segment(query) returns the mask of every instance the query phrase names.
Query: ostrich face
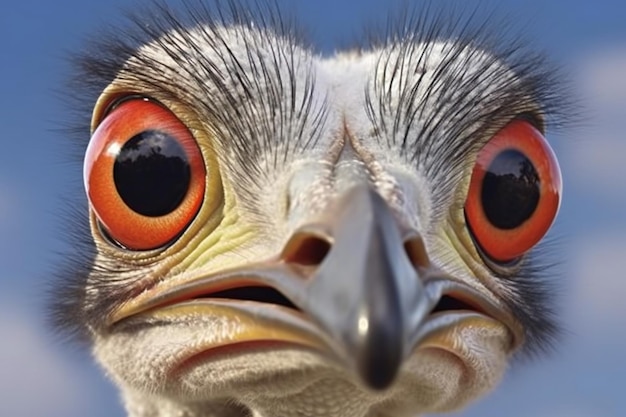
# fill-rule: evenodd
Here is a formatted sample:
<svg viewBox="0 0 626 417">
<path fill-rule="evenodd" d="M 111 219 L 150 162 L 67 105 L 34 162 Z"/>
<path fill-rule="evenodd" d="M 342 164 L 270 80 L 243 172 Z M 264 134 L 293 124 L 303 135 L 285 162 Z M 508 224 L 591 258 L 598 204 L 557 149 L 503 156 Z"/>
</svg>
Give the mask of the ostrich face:
<svg viewBox="0 0 626 417">
<path fill-rule="evenodd" d="M 114 41 L 104 53 L 85 58 L 83 67 L 89 84 L 100 88 L 84 165 L 84 180 L 90 204 L 90 229 L 95 248 L 93 259 L 74 283 L 73 298 L 58 307 L 63 314 L 79 313 L 78 326 L 88 332 L 96 358 L 120 387 L 131 415 L 243 415 L 320 416 L 408 415 L 457 409 L 495 386 L 514 352 L 545 348 L 554 330 L 539 269 L 533 265 L 532 249 L 548 229 L 558 210 L 561 182 L 557 162 L 541 133 L 559 92 L 539 58 L 516 48 L 489 49 L 485 32 L 455 31 L 456 26 L 416 20 L 384 42 L 363 50 L 321 56 L 295 38 L 291 29 L 250 23 L 250 15 L 235 6 L 232 19 L 210 20 L 207 12 L 193 11 L 194 25 L 188 26 L 162 10 L 143 31 L 140 46 Z"/>
</svg>

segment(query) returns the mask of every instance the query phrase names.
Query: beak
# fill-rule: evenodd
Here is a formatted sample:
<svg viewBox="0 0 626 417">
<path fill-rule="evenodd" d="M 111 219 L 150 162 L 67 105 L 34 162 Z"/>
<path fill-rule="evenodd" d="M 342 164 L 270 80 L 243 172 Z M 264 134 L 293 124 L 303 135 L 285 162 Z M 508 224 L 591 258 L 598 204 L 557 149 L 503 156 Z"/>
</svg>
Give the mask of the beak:
<svg viewBox="0 0 626 417">
<path fill-rule="evenodd" d="M 388 205 L 379 194 L 368 186 L 362 185 L 345 191 L 321 217 L 296 231 L 286 244 L 279 258 L 209 274 L 204 270 L 192 271 L 174 280 L 161 279 L 159 283 L 122 304 L 108 319 L 109 326 L 142 320 L 155 315 L 161 320 L 174 316 L 185 317 L 213 315 L 230 319 L 237 323 L 238 333 L 229 334 L 204 349 L 262 340 L 295 344 L 329 354 L 342 368 L 350 370 L 365 385 L 372 389 L 385 389 L 392 384 L 402 365 L 417 347 L 435 339 L 444 331 L 464 320 L 474 320 L 479 317 L 507 324 L 518 344 L 522 337 L 510 314 L 498 304 L 467 285 L 442 273 L 430 264 L 421 237 L 416 234 L 403 234 Z"/>
<path fill-rule="evenodd" d="M 299 231 L 287 245 L 283 258 L 290 259 L 307 238 L 328 239 L 330 248 L 315 273 L 311 276 L 305 298 L 298 303 L 335 342 L 343 361 L 358 373 L 363 381 L 372 388 L 381 389 L 390 385 L 407 355 L 412 351 L 411 336 L 428 314 L 433 304 L 426 295 L 423 284 L 408 255 L 396 221 L 387 204 L 378 193 L 365 185 L 351 189 L 336 202 L 335 210 L 328 210 L 333 216 L 319 222 L 319 226 L 309 226 Z"/>
</svg>

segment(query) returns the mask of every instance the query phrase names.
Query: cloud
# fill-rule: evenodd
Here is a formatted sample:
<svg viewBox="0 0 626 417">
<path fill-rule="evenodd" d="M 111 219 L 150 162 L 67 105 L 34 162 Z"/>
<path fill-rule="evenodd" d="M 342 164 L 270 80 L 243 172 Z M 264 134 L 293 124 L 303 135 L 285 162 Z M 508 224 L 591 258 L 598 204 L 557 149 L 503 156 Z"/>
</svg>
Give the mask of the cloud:
<svg viewBox="0 0 626 417">
<path fill-rule="evenodd" d="M 577 85 L 583 110 L 584 126 L 575 132 L 576 137 L 568 141 L 562 153 L 562 160 L 568 168 L 568 180 L 583 188 L 591 195 L 607 198 L 612 202 L 626 203 L 626 161 L 626 129 L 624 125 L 626 118 L 626 44 L 593 51 L 583 56 L 579 63 L 575 85 Z"/>
<path fill-rule="evenodd" d="M 626 280 L 624 276 L 626 269 L 626 236 L 624 211 L 626 207 L 626 112 L 626 44 L 597 49 L 583 56 L 580 61 L 577 82 L 590 119 L 588 125 L 578 131 L 579 136 L 568 142 L 563 154 L 564 181 L 576 195 L 570 202 L 570 210 L 577 212 L 570 226 L 586 232 L 569 245 L 566 262 L 570 267 L 571 293 L 566 306 L 574 324 L 593 334 L 604 332 L 616 325 L 626 328 L 626 303 L 623 298 L 626 293 Z M 611 337 L 618 343 L 626 344 L 626 335 Z"/>
<path fill-rule="evenodd" d="M 612 45 L 595 49 L 583 56 L 579 71 L 580 85 L 583 93 L 587 94 L 587 98 L 595 102 L 609 103 L 614 102 L 623 102 L 626 97 L 626 80 L 623 75 L 626 68 L 626 43 L 624 44 Z"/>
<path fill-rule="evenodd" d="M 600 233 L 581 237 L 571 248 L 571 253 L 568 257 L 571 268 L 571 278 L 573 282 L 572 294 L 567 307 L 573 317 L 572 322 L 585 325 L 587 331 L 605 332 L 611 328 L 626 328 L 626 280 L 624 276 L 626 269 L 626 235 L 619 233 Z M 611 337 L 616 341 L 626 342 L 626 335 Z"/>
<path fill-rule="evenodd" d="M 80 373 L 54 352 L 40 327 L 23 309 L 3 302 L 0 306 L 0 332 L 3 336 L 3 340 L 0 344 L 0 390 L 3 394 L 0 403 L 0 416 L 57 417 L 75 415 L 88 415 L 88 408 L 86 403 L 88 396 L 86 387 L 82 382 Z"/>
</svg>

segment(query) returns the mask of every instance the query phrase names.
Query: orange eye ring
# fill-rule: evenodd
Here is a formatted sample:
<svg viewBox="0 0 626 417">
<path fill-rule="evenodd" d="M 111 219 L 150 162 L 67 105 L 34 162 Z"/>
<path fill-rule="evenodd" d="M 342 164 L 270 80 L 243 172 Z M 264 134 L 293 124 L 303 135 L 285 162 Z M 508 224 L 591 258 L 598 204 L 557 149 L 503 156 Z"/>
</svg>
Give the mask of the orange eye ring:
<svg viewBox="0 0 626 417">
<path fill-rule="evenodd" d="M 199 210 L 203 200 L 206 180 L 206 170 L 201 151 L 189 129 L 172 112 L 152 101 L 140 98 L 133 98 L 122 102 L 113 108 L 94 132 L 87 149 L 83 171 L 85 188 L 93 211 L 108 235 L 122 246 L 132 250 L 147 250 L 162 247 L 180 235 L 191 222 Z"/>
<path fill-rule="evenodd" d="M 562 183 L 560 170 L 556 157 L 541 133 L 526 121 L 519 119 L 511 122 L 498 132 L 479 152 L 472 174 L 465 206 L 465 216 L 471 233 L 482 251 L 490 258 L 496 261 L 505 262 L 515 260 L 532 248 L 545 235 L 555 219 L 559 208 L 562 191 Z"/>
</svg>

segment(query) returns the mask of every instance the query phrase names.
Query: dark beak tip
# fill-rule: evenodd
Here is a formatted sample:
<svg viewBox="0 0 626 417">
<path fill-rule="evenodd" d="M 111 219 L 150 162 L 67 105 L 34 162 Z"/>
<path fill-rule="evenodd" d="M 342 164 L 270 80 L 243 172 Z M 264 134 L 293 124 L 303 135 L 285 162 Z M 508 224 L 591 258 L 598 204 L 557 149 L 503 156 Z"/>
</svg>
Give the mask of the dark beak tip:
<svg viewBox="0 0 626 417">
<path fill-rule="evenodd" d="M 377 391 L 381 391 L 385 390 L 391 386 L 395 380 L 399 369 L 399 364 L 388 358 L 381 357 L 379 361 L 373 364 L 371 363 L 359 363 L 359 372 L 363 383 L 370 389 Z"/>
<path fill-rule="evenodd" d="M 360 346 L 361 350 L 357 352 L 356 359 L 357 371 L 363 383 L 370 389 L 379 391 L 387 389 L 392 385 L 403 362 L 403 345 L 400 332 L 386 332 L 384 331 L 379 334 L 368 334 L 367 341 Z"/>
</svg>

